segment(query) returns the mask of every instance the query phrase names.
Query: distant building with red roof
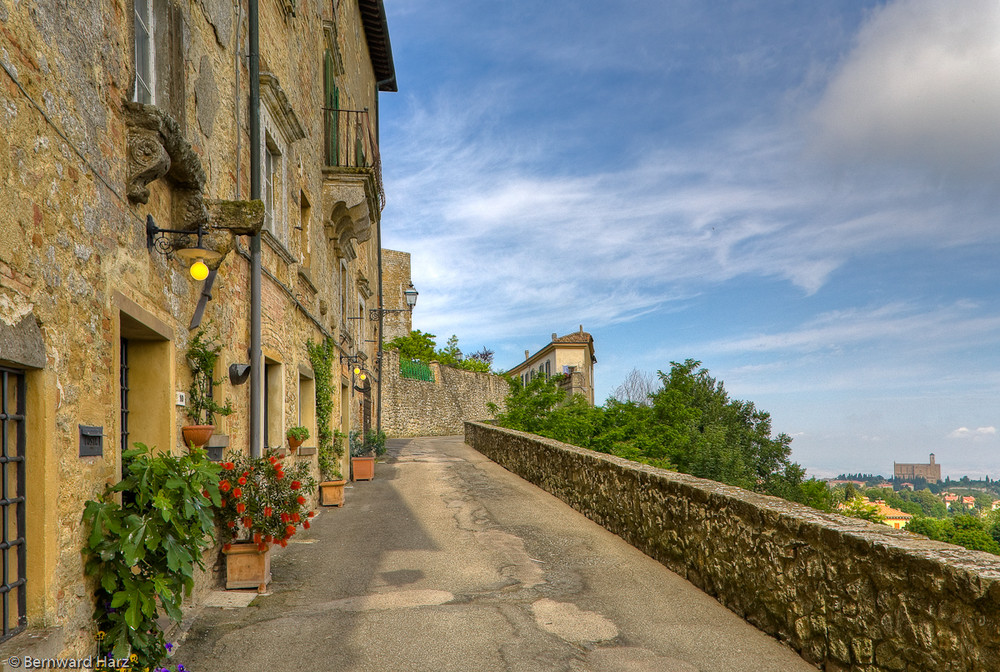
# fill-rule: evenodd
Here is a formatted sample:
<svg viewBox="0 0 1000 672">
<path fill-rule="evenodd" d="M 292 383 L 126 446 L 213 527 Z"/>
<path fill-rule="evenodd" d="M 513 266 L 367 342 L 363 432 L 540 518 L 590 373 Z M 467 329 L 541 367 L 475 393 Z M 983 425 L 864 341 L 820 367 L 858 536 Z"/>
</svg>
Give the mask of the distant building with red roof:
<svg viewBox="0 0 1000 672">
<path fill-rule="evenodd" d="M 582 324 L 579 330 L 561 337 L 553 333 L 551 342 L 533 355 L 525 349 L 525 361 L 506 372 L 509 376 L 520 378 L 525 385 L 535 376 L 542 375 L 549 377 L 559 374 L 564 376 L 563 387 L 571 395 L 582 394 L 592 407 L 595 403 L 594 392 L 594 365 L 597 361 L 594 352 L 593 336 L 583 330 Z"/>
</svg>

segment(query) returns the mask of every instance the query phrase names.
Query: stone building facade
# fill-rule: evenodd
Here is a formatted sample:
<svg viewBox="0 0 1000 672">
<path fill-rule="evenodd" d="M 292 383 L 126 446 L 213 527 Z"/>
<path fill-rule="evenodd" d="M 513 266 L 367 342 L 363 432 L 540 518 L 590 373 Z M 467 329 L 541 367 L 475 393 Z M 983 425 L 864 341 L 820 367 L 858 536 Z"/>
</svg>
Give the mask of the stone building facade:
<svg viewBox="0 0 1000 672">
<path fill-rule="evenodd" d="M 232 402 L 235 413 L 218 421 L 217 432 L 233 450 L 249 450 L 250 385 L 229 377 L 229 367 L 250 362 L 251 240 L 260 231 L 262 254 L 262 444 L 281 445 L 286 427 L 305 424 L 315 438 L 315 382 L 305 343 L 333 339 L 337 352 L 334 426 L 345 432 L 371 423 L 375 394 L 353 375 L 353 368 L 372 369 L 380 336 L 367 311 L 379 307 L 380 212 L 384 203 L 377 138 L 379 92 L 397 90 L 382 0 L 260 0 L 260 200 L 250 202 L 251 178 L 247 3 L 218 0 L 86 0 L 74 2 L 0 0 L 0 269 L 0 419 L 9 499 L 9 575 L 11 615 L 3 625 L 6 650 L 45 630 L 50 653 L 86 654 L 92 642 L 92 591 L 82 572 L 82 507 L 120 477 L 122 448 L 140 441 L 161 451 L 181 451 L 180 427 L 188 423 L 181 397 L 192 377 L 184 354 L 198 324 L 223 343 L 215 393 Z M 193 279 L 176 249 L 195 247 L 200 226 L 211 272 L 204 282 Z M 157 235 L 151 226 L 192 233 Z"/>
<path fill-rule="evenodd" d="M 935 454 L 929 454 L 929 463 L 898 463 L 894 462 L 894 479 L 907 481 L 917 479 L 923 479 L 930 483 L 936 483 L 941 480 L 941 465 L 935 462 Z"/>
<path fill-rule="evenodd" d="M 594 390 L 594 367 L 596 361 L 593 338 L 581 325 L 578 331 L 560 337 L 554 332 L 550 343 L 534 354 L 526 349 L 524 361 L 511 369 L 506 374 L 512 378 L 520 378 L 525 385 L 536 375 L 550 376 L 560 374 L 564 375 L 563 386 L 570 396 L 582 395 L 592 407 L 595 403 Z"/>
</svg>

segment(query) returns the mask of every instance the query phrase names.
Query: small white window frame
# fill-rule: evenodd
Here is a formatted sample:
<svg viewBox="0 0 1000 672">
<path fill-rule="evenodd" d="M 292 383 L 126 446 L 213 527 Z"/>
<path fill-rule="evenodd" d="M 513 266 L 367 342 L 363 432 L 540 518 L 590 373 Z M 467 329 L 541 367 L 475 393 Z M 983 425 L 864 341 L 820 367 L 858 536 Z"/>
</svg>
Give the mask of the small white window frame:
<svg viewBox="0 0 1000 672">
<path fill-rule="evenodd" d="M 135 77 L 132 101 L 147 104 L 155 104 L 154 90 L 155 60 L 153 19 L 153 0 L 133 0 Z M 141 56 L 145 56 L 144 62 Z"/>
</svg>

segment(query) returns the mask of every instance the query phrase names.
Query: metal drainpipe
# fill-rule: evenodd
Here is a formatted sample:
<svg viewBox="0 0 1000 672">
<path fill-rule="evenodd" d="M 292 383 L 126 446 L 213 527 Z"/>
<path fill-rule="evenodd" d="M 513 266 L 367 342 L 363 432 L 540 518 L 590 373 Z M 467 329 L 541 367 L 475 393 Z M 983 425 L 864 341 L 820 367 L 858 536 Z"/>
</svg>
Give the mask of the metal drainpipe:
<svg viewBox="0 0 1000 672">
<path fill-rule="evenodd" d="M 383 357 L 384 303 L 382 273 L 381 213 L 380 213 L 377 226 L 378 258 L 378 265 L 379 319 L 378 354 L 377 359 L 379 371 L 377 397 L 377 414 L 376 425 L 377 431 L 381 431 L 382 391 L 382 382 L 384 374 L 383 365 Z M 380 121 L 379 90 L 382 85 L 394 81 L 394 77 L 376 82 L 374 94 L 376 144 L 380 145 Z"/>
<path fill-rule="evenodd" d="M 261 425 L 262 356 L 261 345 L 261 285 L 262 281 L 261 258 L 261 236 L 259 232 L 251 237 L 251 304 L 250 327 L 250 419 L 249 436 L 251 457 L 260 457 L 262 448 Z M 249 40 L 249 118 L 250 150 L 250 200 L 257 200 L 261 198 L 260 160 L 260 121 L 258 0 L 248 0 Z"/>
<path fill-rule="evenodd" d="M 384 309 L 382 270 L 381 219 L 380 215 L 377 225 L 378 261 L 378 296 L 379 314 L 378 327 L 379 331 L 378 338 L 378 348 L 377 361 L 378 365 L 376 430 L 381 432 L 382 390 L 382 382 L 384 375 L 383 359 L 384 325 Z"/>
</svg>

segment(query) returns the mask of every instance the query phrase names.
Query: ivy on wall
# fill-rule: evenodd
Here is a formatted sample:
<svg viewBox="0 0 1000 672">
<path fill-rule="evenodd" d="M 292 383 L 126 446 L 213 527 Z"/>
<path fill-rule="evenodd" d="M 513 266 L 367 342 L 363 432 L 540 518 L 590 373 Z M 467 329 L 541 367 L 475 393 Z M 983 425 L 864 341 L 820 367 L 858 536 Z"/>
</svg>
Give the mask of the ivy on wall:
<svg viewBox="0 0 1000 672">
<path fill-rule="evenodd" d="M 340 433 L 333 429 L 331 425 L 334 403 L 333 363 L 336 355 L 336 343 L 328 336 L 322 343 L 318 344 L 309 339 L 306 345 L 315 378 L 315 386 L 317 433 L 317 447 L 318 463 L 322 480 L 336 480 L 341 478 L 339 466 L 343 451 L 343 442 Z"/>
</svg>

